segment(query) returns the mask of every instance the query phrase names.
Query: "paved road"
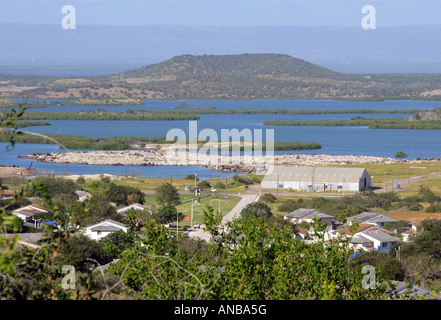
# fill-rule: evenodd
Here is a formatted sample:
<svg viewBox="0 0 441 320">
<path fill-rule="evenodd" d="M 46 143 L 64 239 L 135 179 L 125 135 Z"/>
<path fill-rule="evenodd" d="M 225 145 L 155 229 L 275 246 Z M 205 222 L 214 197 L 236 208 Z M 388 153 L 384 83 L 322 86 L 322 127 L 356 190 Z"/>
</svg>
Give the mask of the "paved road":
<svg viewBox="0 0 441 320">
<path fill-rule="evenodd" d="M 243 208 L 250 203 L 254 202 L 259 197 L 256 195 L 241 195 L 242 198 L 237 204 L 229 213 L 224 216 L 221 223 L 221 227 L 227 223 L 228 222 L 233 220 L 238 217 Z M 189 230 L 189 237 L 194 238 L 199 238 L 208 241 L 211 237 L 209 233 L 205 232 L 201 229 L 198 229 L 194 230 Z"/>
</svg>

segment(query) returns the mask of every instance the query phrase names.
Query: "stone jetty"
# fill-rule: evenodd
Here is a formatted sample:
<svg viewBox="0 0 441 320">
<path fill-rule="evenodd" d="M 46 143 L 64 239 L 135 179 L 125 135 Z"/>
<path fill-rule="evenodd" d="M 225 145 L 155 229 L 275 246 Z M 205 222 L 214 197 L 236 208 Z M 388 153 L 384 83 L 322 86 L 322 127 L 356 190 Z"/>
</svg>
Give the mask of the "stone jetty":
<svg viewBox="0 0 441 320">
<path fill-rule="evenodd" d="M 211 168 L 219 171 L 242 172 L 254 172 L 263 169 L 269 165 L 307 166 L 359 164 L 386 164 L 413 161 L 369 156 L 358 156 L 354 155 L 334 156 L 321 154 L 307 155 L 303 154 L 264 156 L 239 156 L 208 154 L 184 151 L 178 151 L 171 149 L 161 149 L 159 150 L 136 150 L 114 151 L 93 151 L 71 152 L 49 153 L 35 153 L 18 156 L 21 158 L 33 159 L 40 162 L 63 163 L 118 166 L 166 166 L 170 165 L 187 166 L 199 166 Z"/>
</svg>

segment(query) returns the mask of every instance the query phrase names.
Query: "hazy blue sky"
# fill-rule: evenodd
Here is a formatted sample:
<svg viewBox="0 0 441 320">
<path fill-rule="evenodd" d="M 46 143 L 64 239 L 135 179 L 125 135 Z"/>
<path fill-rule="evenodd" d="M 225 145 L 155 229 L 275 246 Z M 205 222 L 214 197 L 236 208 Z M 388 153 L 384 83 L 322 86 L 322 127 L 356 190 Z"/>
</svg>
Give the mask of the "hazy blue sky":
<svg viewBox="0 0 441 320">
<path fill-rule="evenodd" d="M 317 26 L 331 25 L 346 26 L 360 26 L 362 17 L 361 8 L 365 5 L 373 5 L 376 9 L 377 16 L 376 21 L 377 27 L 386 26 L 413 25 L 441 25 L 441 0 L 15 0 L 11 1 L 3 0 L 0 3 L 0 23 L 46 23 L 55 24 L 60 23 L 63 16 L 60 9 L 65 5 L 73 5 L 76 10 L 76 23 L 78 28 L 82 25 L 150 25 L 154 24 L 165 25 L 203 25 L 226 26 L 249 26 L 266 25 L 279 26 L 284 25 Z"/>
</svg>

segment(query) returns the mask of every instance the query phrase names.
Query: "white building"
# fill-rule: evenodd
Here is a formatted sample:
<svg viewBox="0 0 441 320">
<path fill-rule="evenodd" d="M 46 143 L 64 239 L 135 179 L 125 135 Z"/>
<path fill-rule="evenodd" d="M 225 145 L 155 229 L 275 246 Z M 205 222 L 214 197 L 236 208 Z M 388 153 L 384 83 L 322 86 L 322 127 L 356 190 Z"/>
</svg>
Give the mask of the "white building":
<svg viewBox="0 0 441 320">
<path fill-rule="evenodd" d="M 261 184 L 262 189 L 284 189 L 315 192 L 328 191 L 359 191 L 367 189 L 371 187 L 371 178 L 365 168 L 347 168 L 325 167 L 304 167 L 282 166 L 271 166 L 268 170 Z"/>
<path fill-rule="evenodd" d="M 370 248 L 374 250 L 379 251 L 386 249 L 390 249 L 394 244 L 398 243 L 402 240 L 398 238 L 390 235 L 380 230 L 370 230 L 368 231 L 364 231 L 357 234 L 354 236 L 362 237 L 367 240 L 372 244 L 368 247 L 365 248 L 369 249 Z"/>
<path fill-rule="evenodd" d="M 38 205 L 34 204 L 31 204 L 24 207 L 19 208 L 13 211 L 12 214 L 16 216 L 25 222 L 33 222 L 34 218 L 35 215 L 41 213 L 50 212 L 50 210 Z"/>
<path fill-rule="evenodd" d="M 121 231 L 127 233 L 129 229 L 128 227 L 121 223 L 110 219 L 107 219 L 86 227 L 83 234 L 94 240 L 99 240 L 114 232 Z"/>
</svg>

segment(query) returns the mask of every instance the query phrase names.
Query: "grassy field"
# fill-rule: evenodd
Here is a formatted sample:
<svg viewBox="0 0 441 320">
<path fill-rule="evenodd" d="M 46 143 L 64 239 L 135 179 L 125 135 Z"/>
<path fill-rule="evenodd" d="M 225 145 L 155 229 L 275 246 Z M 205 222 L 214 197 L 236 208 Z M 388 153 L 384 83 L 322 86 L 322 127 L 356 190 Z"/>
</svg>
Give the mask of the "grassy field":
<svg viewBox="0 0 441 320">
<path fill-rule="evenodd" d="M 196 204 L 195 202 L 196 198 L 195 194 L 191 193 L 180 193 L 182 204 L 176 207 L 178 212 L 182 212 L 184 216 L 190 217 L 189 221 L 181 221 L 178 226 L 181 227 L 190 226 L 192 222 L 201 224 L 203 221 L 203 211 L 207 206 L 211 205 L 217 212 L 220 207 L 220 212 L 223 216 L 230 212 L 242 197 L 238 196 L 228 195 L 228 200 L 225 193 L 203 193 L 200 197 L 200 203 Z M 155 194 L 146 194 L 145 201 L 147 206 L 154 206 L 158 209 L 159 205 L 156 200 Z M 192 212 L 192 206 L 193 208 L 193 220 L 191 220 Z M 176 222 L 172 224 L 176 226 Z"/>
<path fill-rule="evenodd" d="M 181 190 L 186 186 L 195 187 L 195 183 L 194 179 L 173 178 L 172 176 L 168 178 L 148 178 L 130 177 L 130 176 L 125 179 L 113 180 L 116 184 L 129 186 L 136 187 L 145 192 L 154 192 L 156 188 L 165 183 L 170 183 L 179 190 Z M 216 185 L 218 182 L 224 185 L 226 184 L 229 193 L 241 193 L 246 192 L 247 184 L 236 181 L 231 177 L 226 179 L 216 179 L 218 178 L 207 179 L 210 184 L 216 188 Z M 263 177 L 263 175 L 247 174 L 242 177 L 247 177 L 251 179 L 249 180 L 260 181 Z M 225 193 L 225 188 L 220 188 L 219 191 Z M 201 181 L 197 181 L 198 184 Z"/>
</svg>

